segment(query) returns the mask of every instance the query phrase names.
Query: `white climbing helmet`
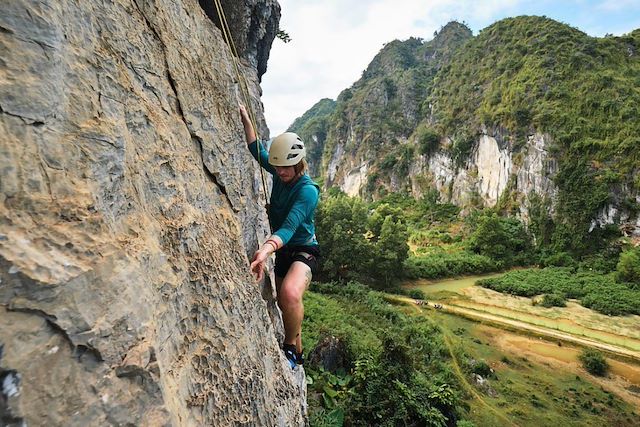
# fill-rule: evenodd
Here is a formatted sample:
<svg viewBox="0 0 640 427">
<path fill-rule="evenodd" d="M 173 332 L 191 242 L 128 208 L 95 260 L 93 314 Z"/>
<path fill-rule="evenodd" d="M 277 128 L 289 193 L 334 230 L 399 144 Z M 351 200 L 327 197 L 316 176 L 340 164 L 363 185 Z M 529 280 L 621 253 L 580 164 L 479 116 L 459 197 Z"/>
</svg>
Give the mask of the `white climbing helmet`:
<svg viewBox="0 0 640 427">
<path fill-rule="evenodd" d="M 286 132 L 273 139 L 269 152 L 269 163 L 273 166 L 293 166 L 299 163 L 306 155 L 306 151 L 302 140 L 296 133 Z"/>
</svg>

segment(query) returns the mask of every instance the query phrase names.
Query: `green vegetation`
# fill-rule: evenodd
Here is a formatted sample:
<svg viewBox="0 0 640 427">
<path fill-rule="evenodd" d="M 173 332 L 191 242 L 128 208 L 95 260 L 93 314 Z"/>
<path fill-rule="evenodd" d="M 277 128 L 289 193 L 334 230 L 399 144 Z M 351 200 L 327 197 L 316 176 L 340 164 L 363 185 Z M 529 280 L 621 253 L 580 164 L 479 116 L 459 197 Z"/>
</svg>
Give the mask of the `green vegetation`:
<svg viewBox="0 0 640 427">
<path fill-rule="evenodd" d="M 580 355 L 579 358 L 582 363 L 583 367 L 590 373 L 597 376 L 602 376 L 606 375 L 609 367 L 607 362 L 602 353 L 594 349 L 584 349 Z"/>
<path fill-rule="evenodd" d="M 316 366 L 308 366 L 305 371 L 312 379 L 309 388 L 309 400 L 312 425 L 345 425 L 361 426 L 430 425 L 437 426 L 454 425 L 459 416 L 462 395 L 455 377 L 450 370 L 447 352 L 438 329 L 434 323 L 423 317 L 409 316 L 385 301 L 382 295 L 354 282 L 343 284 L 334 283 L 320 284 L 314 282 L 310 291 L 305 296 L 304 348 L 313 348 L 323 334 L 330 333 L 347 343 L 348 366 L 333 373 L 328 373 Z"/>
<path fill-rule="evenodd" d="M 610 316 L 640 314 L 640 249 L 623 240 L 618 225 L 604 226 L 597 219 L 610 204 L 633 219 L 640 210 L 634 196 L 640 189 L 640 121 L 634 119 L 640 114 L 640 29 L 622 37 L 593 38 L 568 26 L 543 17 L 518 17 L 497 22 L 474 37 L 464 25 L 453 22 L 440 30 L 431 42 L 413 38 L 386 44 L 358 81 L 339 95 L 337 101 L 322 100 L 291 127 L 307 141 L 316 175 L 325 173 L 338 147 L 349 157 L 369 164 L 367 180 L 359 198 L 351 198 L 333 189 L 324 195 L 317 212 L 317 236 L 322 248 L 321 279 L 335 282 L 315 287 L 306 297 L 305 348 L 312 348 L 322 334 L 332 333 L 347 343 L 349 365 L 333 373 L 309 366 L 311 425 L 452 425 L 463 416 L 458 425 L 494 425 L 496 419 L 512 420 L 516 425 L 631 425 L 636 418 L 626 406 L 609 394 L 573 376 L 547 372 L 521 356 L 498 354 L 475 335 L 470 341 L 461 327 L 443 337 L 433 323 L 410 316 L 384 302 L 382 295 L 349 281 L 356 280 L 390 292 L 404 279 L 431 279 L 507 270 L 513 267 L 542 267 L 508 272 L 501 277 L 482 280 L 481 285 L 499 292 L 532 298 L 544 307 L 564 307 L 569 299 Z M 484 131 L 512 152 L 514 164 L 521 166 L 530 135 L 543 134 L 549 163 L 545 169 L 559 190 L 552 195 L 516 194 L 515 174 L 494 209 L 483 209 L 478 193 L 462 208 L 439 198 L 453 193 L 454 189 L 435 191 L 431 174 L 409 177 L 418 160 L 440 153 L 450 157 L 455 167 L 464 167 Z M 461 377 L 474 373 L 491 378 L 491 390 L 466 384 Z M 582 356 L 586 369 L 598 369 L 598 356 Z M 528 225 L 513 217 L 525 200 Z M 475 396 L 464 407 L 462 390 Z M 424 294 L 413 290 L 408 296 L 424 300 Z M 336 180 L 344 174 L 339 165 Z M 408 195 L 422 193 L 418 200 Z"/>
<path fill-rule="evenodd" d="M 403 279 L 431 279 L 504 270 L 516 266 L 540 265 L 545 268 L 511 271 L 498 278 L 481 280 L 483 287 L 510 294 L 534 298 L 544 307 L 564 307 L 567 300 L 577 300 L 584 306 L 609 315 L 640 314 L 640 250 L 621 242 L 617 226 L 599 226 L 594 220 L 609 203 L 634 216 L 640 209 L 633 196 L 640 188 L 640 121 L 634 119 L 640 115 L 640 29 L 624 37 L 593 38 L 577 30 L 544 17 L 521 17 L 499 21 L 474 37 L 466 26 L 452 22 L 427 43 L 415 38 L 387 43 L 358 81 L 335 100 L 323 99 L 290 127 L 307 142 L 311 175 L 323 177 L 338 145 L 348 156 L 370 164 L 361 198 L 349 198 L 334 189 L 323 197 L 316 216 L 317 236 L 322 248 L 321 279 L 335 282 L 314 285 L 305 296 L 304 348 L 312 349 L 324 335 L 335 335 L 346 344 L 347 364 L 334 372 L 306 364 L 311 426 L 404 425 L 564 425 L 568 426 L 633 425 L 638 414 L 612 394 L 572 374 L 549 369 L 515 352 L 503 354 L 467 321 L 431 311 L 444 331 L 423 315 L 413 316 L 385 302 L 384 295 L 351 281 L 358 280 L 385 291 L 394 291 Z M 409 191 L 409 170 L 414 171 L 417 155 L 429 157 L 439 152 L 449 156 L 457 167 L 464 167 L 482 132 L 487 132 L 512 151 L 514 160 L 521 159 L 530 134 L 543 133 L 553 167 L 547 168 L 559 191 L 553 201 L 549 196 L 527 195 L 528 226 L 511 217 L 522 201 L 512 182 L 494 209 L 477 210 L 482 204 L 477 196 L 463 209 L 441 200 L 430 175 L 411 177 L 424 195 L 418 200 L 390 189 Z M 579 357 L 587 371 L 604 376 L 607 363 L 601 353 L 586 351 Z M 424 292 L 415 289 L 407 293 L 413 299 L 425 299 Z M 472 373 L 489 381 L 481 386 L 472 382 Z"/>
<path fill-rule="evenodd" d="M 327 135 L 330 118 L 336 107 L 336 102 L 327 98 L 325 98 L 319 101 L 300 117 L 296 119 L 292 125 L 286 130 L 289 132 L 294 132 L 298 134 L 305 143 L 305 147 L 307 152 L 306 158 L 309 166 L 309 174 L 313 177 L 318 177 L 321 175 L 320 168 L 321 160 Z"/>
<path fill-rule="evenodd" d="M 484 387 L 474 385 L 479 397 L 467 400 L 468 406 L 462 416 L 477 426 L 510 426 L 517 425 L 523 427 L 554 426 L 580 427 L 621 426 L 633 426 L 637 424 L 638 410 L 598 384 L 590 382 L 588 378 L 580 377 L 570 370 L 560 369 L 555 364 L 547 365 L 553 358 L 539 361 L 517 346 L 500 346 L 498 338 L 510 333 L 459 317 L 439 312 L 425 310 L 424 313 L 435 320 L 445 336 L 450 340 L 454 353 L 466 372 L 484 372 L 487 383 Z M 540 355 L 548 351 L 565 360 L 576 360 L 580 353 L 574 349 L 567 346 L 558 347 L 555 343 L 547 343 L 536 338 L 530 342 L 530 350 L 540 346 Z"/>
<path fill-rule="evenodd" d="M 391 187 L 404 189 L 420 180 L 427 186 L 433 184 L 429 171 L 409 181 L 408 171 L 415 162 L 414 153 L 430 156 L 437 152 L 447 153 L 457 167 L 463 168 L 483 132 L 493 136 L 517 158 L 521 158 L 532 134 L 544 134 L 545 149 L 550 155 L 547 170 L 559 190 L 554 200 L 533 194 L 528 196 L 531 223 L 528 231 L 545 257 L 565 253 L 558 261 L 571 262 L 605 252 L 612 252 L 610 259 L 617 259 L 615 240 L 621 235 L 616 226 L 601 226 L 594 221 L 609 204 L 634 216 L 640 209 L 632 196 L 639 191 L 640 150 L 640 121 L 632 120 L 640 114 L 640 29 L 620 37 L 593 38 L 574 28 L 545 17 L 522 16 L 502 20 L 486 28 L 474 37 L 464 24 L 452 22 L 436 33 L 434 39 L 426 42 L 416 38 L 388 43 L 373 59 L 358 81 L 340 94 L 330 113 L 322 113 L 322 124 L 314 131 L 323 141 L 322 168 L 313 172 L 325 173 L 339 143 L 346 156 L 369 164 L 367 183 L 360 194 L 368 200 L 383 198 Z M 510 214 L 519 209 L 520 197 L 510 189 L 495 209 L 497 214 Z M 312 164 L 316 164 L 320 152 L 315 152 Z M 475 248 L 476 253 L 486 252 L 489 248 Z M 505 265 L 522 261 L 505 259 Z M 469 205 L 477 207 L 472 197 Z"/>
<path fill-rule="evenodd" d="M 566 301 L 565 296 L 557 293 L 553 293 L 551 294 L 545 294 L 541 302 L 541 305 L 548 308 L 553 307 L 566 307 Z"/>
<path fill-rule="evenodd" d="M 527 265 L 533 257 L 531 238 L 520 221 L 514 218 L 503 217 L 491 210 L 475 211 L 466 217 L 464 226 L 460 227 L 461 221 L 456 214 L 458 210 L 449 210 L 446 205 L 440 205 L 434 198 L 427 202 L 423 198 L 421 206 L 432 206 L 428 211 L 440 213 L 431 217 L 424 215 L 422 226 L 412 233 L 410 242 L 416 246 L 415 255 L 410 257 L 405 263 L 405 275 L 410 278 L 424 278 L 431 279 L 499 271 L 515 265 Z"/>
<path fill-rule="evenodd" d="M 291 38 L 289 34 L 285 31 L 279 28 L 276 33 L 276 38 L 281 40 L 285 43 L 289 43 L 291 40 Z"/>
<path fill-rule="evenodd" d="M 411 289 L 407 292 L 407 296 L 408 296 L 417 300 L 423 300 L 427 299 L 425 294 L 422 290 L 418 289 Z"/>
<path fill-rule="evenodd" d="M 326 280 L 352 280 L 372 281 L 389 288 L 403 278 L 439 278 L 496 271 L 515 265 L 523 265 L 531 255 L 530 237 L 517 219 L 498 216 L 494 211 L 479 211 L 467 218 L 467 224 L 463 225 L 458 217 L 459 209 L 453 205 L 439 202 L 437 191 L 429 192 L 420 200 L 396 193 L 370 204 L 358 198 L 352 198 L 333 190 L 323 197 L 317 212 L 317 235 L 323 251 L 322 278 Z M 407 243 L 415 247 L 410 255 Z"/>
<path fill-rule="evenodd" d="M 338 97 L 335 111 L 329 120 L 327 137 L 322 160 L 322 170 L 325 174 L 331 158 L 339 142 L 350 156 L 370 161 L 372 166 L 368 174 L 383 182 L 388 182 L 394 176 L 406 182 L 406 169 L 418 142 L 425 150 L 438 149 L 433 134 L 435 129 L 416 132 L 417 126 L 428 113 L 429 105 L 425 102 L 433 89 L 434 77 L 442 64 L 472 34 L 469 29 L 459 23 L 449 23 L 433 40 L 426 42 L 414 37 L 403 41 L 395 40 L 387 43 L 373 59 L 358 81 L 350 88 L 344 90 Z M 385 187 L 372 182 L 368 189 L 374 190 L 363 194 L 367 199 L 382 195 L 377 191 Z"/>
<path fill-rule="evenodd" d="M 487 288 L 501 292 L 519 296 L 530 297 L 543 294 L 556 295 L 568 299 L 578 299 L 582 305 L 604 314 L 613 315 L 640 314 L 640 291 L 615 281 L 613 274 L 606 275 L 563 267 L 548 267 L 543 269 L 529 269 L 509 272 L 500 277 L 480 280 L 478 284 Z"/>
<path fill-rule="evenodd" d="M 417 142 L 420 154 L 425 155 L 430 155 L 439 149 L 440 145 L 440 137 L 436 130 L 424 124 L 420 124 L 415 132 L 415 139 Z"/>
<path fill-rule="evenodd" d="M 323 260 L 321 266 L 322 277 L 327 280 L 368 279 L 388 288 L 395 279 L 402 276 L 402 265 L 408 254 L 407 229 L 399 210 L 390 208 L 388 204 L 381 204 L 371 210 L 363 201 L 357 198 L 350 198 L 343 194 L 330 194 L 323 199 L 316 213 L 317 237 L 323 252 Z"/>
<path fill-rule="evenodd" d="M 554 252 L 567 251 L 577 256 L 600 251 L 608 238 L 616 234 L 607 229 L 591 229 L 591 221 L 610 200 L 610 193 L 621 184 L 634 188 L 633 171 L 640 167 L 640 121 L 629 119 L 638 115 L 640 102 L 640 61 L 637 53 L 640 46 L 640 30 L 622 37 L 593 38 L 578 30 L 544 17 L 524 16 L 502 20 L 481 31 L 479 35 L 466 43 L 438 73 L 430 101 L 434 106 L 436 121 L 443 134 L 452 136 L 453 143 L 449 149 L 455 159 L 467 156 L 482 127 L 500 130 L 500 136 L 516 151 L 525 144 L 527 135 L 536 132 L 550 134 L 554 143 L 551 147 L 560 167 L 554 179 L 560 191 L 552 224 L 547 223 L 545 237 L 553 242 Z"/>
<path fill-rule="evenodd" d="M 616 269 L 616 279 L 620 282 L 627 282 L 635 289 L 640 290 L 640 246 L 623 251 L 621 254 Z"/>
<path fill-rule="evenodd" d="M 347 361 L 333 373 L 307 363 L 309 416 L 312 426 L 384 426 L 407 425 L 462 426 L 506 425 L 535 426 L 544 425 L 589 426 L 614 425 L 633 426 L 637 416 L 632 407 L 601 387 L 575 375 L 528 359 L 516 348 L 505 354 L 490 340 L 498 335 L 496 330 L 487 331 L 487 326 L 432 310 L 409 314 L 399 306 L 393 306 L 385 301 L 385 295 L 353 282 L 320 284 L 314 282 L 305 297 L 304 347 L 310 350 L 324 336 L 331 334 L 346 344 Z M 489 381 L 482 385 L 474 383 L 473 372 Z M 559 347 L 557 352 L 568 352 L 565 347 Z"/>
<path fill-rule="evenodd" d="M 479 274 L 491 272 L 499 270 L 500 266 L 488 256 L 473 254 L 465 251 L 461 251 L 456 253 L 433 252 L 428 255 L 409 257 L 405 263 L 405 268 L 404 272 L 407 277 L 413 279 L 423 278 L 432 279 L 460 276 L 470 274 Z"/>
<path fill-rule="evenodd" d="M 530 256 L 530 250 L 531 244 L 530 239 L 522 223 L 517 218 L 502 217 L 493 212 L 486 211 L 472 216 L 467 220 L 476 224 L 475 229 L 470 237 L 470 249 L 477 253 L 484 255 L 492 259 L 501 264 L 501 266 L 508 267 L 515 265 L 523 265 Z"/>
</svg>

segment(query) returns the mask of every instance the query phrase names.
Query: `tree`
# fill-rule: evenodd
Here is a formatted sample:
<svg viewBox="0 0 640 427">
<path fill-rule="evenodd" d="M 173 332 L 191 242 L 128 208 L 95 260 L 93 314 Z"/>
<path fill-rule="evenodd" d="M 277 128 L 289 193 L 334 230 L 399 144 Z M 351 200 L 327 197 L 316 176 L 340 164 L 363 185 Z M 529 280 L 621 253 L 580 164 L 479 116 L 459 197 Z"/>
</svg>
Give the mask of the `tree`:
<svg viewBox="0 0 640 427">
<path fill-rule="evenodd" d="M 640 285 L 640 247 L 636 247 L 631 249 L 623 251 L 619 259 L 616 269 L 616 279 L 620 282 L 627 282 L 636 285 Z"/>
<path fill-rule="evenodd" d="M 391 285 L 393 279 L 396 279 L 402 276 L 404 262 L 407 258 L 409 248 L 407 242 L 408 238 L 407 227 L 400 221 L 395 221 L 391 215 L 388 215 L 383 222 L 380 233 L 374 247 L 374 256 L 371 266 L 371 270 L 374 274 L 376 279 L 380 280 L 385 286 Z"/>
<path fill-rule="evenodd" d="M 336 195 L 328 197 L 319 204 L 316 219 L 316 232 L 323 256 L 321 264 L 321 273 L 328 279 L 343 279 L 356 278 L 368 267 L 371 257 L 371 248 L 364 236 L 366 231 L 367 217 L 367 210 L 365 205 L 360 199 L 348 197 L 344 195 Z"/>
<path fill-rule="evenodd" d="M 278 29 L 276 33 L 276 38 L 277 38 L 281 40 L 285 43 L 289 43 L 291 40 L 291 38 L 287 32 L 281 29 Z"/>
<path fill-rule="evenodd" d="M 390 215 L 396 222 L 403 218 L 403 213 L 401 208 L 393 207 L 388 203 L 382 203 L 372 212 L 368 219 L 367 227 L 371 234 L 373 239 L 377 240 L 381 233 L 382 227 L 385 220 Z"/>
<path fill-rule="evenodd" d="M 506 265 L 512 265 L 516 259 L 516 255 L 526 252 L 530 246 L 530 240 L 521 222 L 514 218 L 501 217 L 494 213 L 482 214 L 478 219 L 477 225 L 470 238 L 470 247 L 474 252 L 488 256 L 497 261 L 502 262 Z"/>
</svg>

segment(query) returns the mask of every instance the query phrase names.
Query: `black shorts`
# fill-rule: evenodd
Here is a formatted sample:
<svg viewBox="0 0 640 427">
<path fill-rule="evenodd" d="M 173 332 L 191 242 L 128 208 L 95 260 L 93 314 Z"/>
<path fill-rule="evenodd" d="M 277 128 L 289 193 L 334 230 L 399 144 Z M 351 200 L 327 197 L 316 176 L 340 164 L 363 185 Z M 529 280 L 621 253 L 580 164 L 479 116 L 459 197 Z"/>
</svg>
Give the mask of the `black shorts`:
<svg viewBox="0 0 640 427">
<path fill-rule="evenodd" d="M 316 273 L 318 266 L 318 261 L 321 256 L 318 246 L 295 246 L 291 247 L 285 246 L 276 252 L 275 268 L 274 269 L 276 277 L 284 278 L 293 262 L 298 261 L 302 262 L 310 267 L 312 275 Z"/>
</svg>

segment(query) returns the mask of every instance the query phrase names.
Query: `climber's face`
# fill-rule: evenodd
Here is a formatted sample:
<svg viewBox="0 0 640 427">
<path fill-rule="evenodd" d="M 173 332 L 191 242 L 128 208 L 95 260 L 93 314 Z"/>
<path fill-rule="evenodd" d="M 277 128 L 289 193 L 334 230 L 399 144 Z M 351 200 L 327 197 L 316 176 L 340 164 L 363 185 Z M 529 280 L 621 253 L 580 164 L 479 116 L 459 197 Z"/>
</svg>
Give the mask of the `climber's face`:
<svg viewBox="0 0 640 427">
<path fill-rule="evenodd" d="M 285 166 L 281 167 L 279 166 L 275 166 L 275 169 L 278 176 L 282 182 L 286 183 L 290 183 L 296 175 L 294 166 Z"/>
</svg>

